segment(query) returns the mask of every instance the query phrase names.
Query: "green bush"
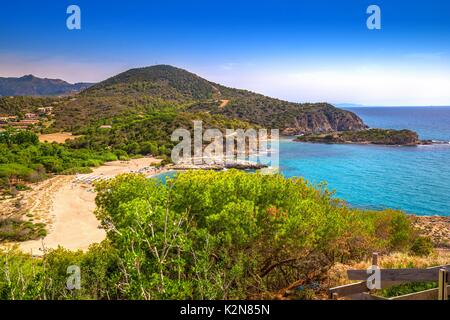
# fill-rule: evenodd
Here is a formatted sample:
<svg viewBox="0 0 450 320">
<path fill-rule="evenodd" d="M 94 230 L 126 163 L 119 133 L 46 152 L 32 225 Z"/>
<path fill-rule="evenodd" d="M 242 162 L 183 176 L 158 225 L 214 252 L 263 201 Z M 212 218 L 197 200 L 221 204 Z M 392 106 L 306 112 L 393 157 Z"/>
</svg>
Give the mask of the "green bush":
<svg viewBox="0 0 450 320">
<path fill-rule="evenodd" d="M 286 179 L 279 175 L 267 176 L 230 170 L 226 172 L 188 172 L 180 174 L 165 185 L 141 176 L 123 175 L 111 181 L 100 182 L 98 186 L 97 214 L 106 226 L 115 226 L 108 233 L 108 238 L 117 249 L 125 266 L 123 272 L 129 275 L 126 280 L 126 298 L 174 298 L 214 299 L 243 298 L 267 291 L 277 291 L 300 279 L 307 281 L 318 278 L 337 261 L 342 262 L 363 257 L 374 251 L 388 251 L 392 249 L 401 249 L 410 238 L 408 221 L 403 213 L 392 211 L 381 212 L 352 210 L 345 207 L 323 188 L 314 188 L 301 179 Z M 139 265 L 139 270 L 126 267 Z"/>
<path fill-rule="evenodd" d="M 31 190 L 32 188 L 26 185 L 20 184 L 18 184 L 15 186 L 16 190 L 20 191 Z"/>
<path fill-rule="evenodd" d="M 434 250 L 433 244 L 431 239 L 427 237 L 417 237 L 414 241 L 411 247 L 411 253 L 418 256 L 429 256 Z"/>
<path fill-rule="evenodd" d="M 33 172 L 33 170 L 24 165 L 23 165 L 16 163 L 10 163 L 8 164 L 0 164 L 0 177 L 4 177 L 7 178 L 12 177 L 16 177 L 21 179 L 25 179 L 30 176 Z"/>
<path fill-rule="evenodd" d="M 30 221 L 23 221 L 15 219 L 3 218 L 5 219 L 0 219 L 0 242 L 5 241 L 24 241 L 38 239 L 46 236 L 45 224 L 40 223 L 36 224 Z"/>
<path fill-rule="evenodd" d="M 434 282 L 415 282 L 413 283 L 407 283 L 390 287 L 382 290 L 381 289 L 379 294 L 384 297 L 390 298 L 413 293 L 427 290 L 436 288 L 438 283 Z"/>
</svg>

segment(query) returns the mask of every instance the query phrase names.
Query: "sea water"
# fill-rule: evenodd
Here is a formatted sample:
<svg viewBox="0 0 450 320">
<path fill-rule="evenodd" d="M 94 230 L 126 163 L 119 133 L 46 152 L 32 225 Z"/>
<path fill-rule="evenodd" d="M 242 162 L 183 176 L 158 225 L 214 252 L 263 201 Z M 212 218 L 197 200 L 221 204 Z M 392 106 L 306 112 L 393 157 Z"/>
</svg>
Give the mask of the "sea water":
<svg viewBox="0 0 450 320">
<path fill-rule="evenodd" d="M 290 139 L 281 139 L 280 144 L 280 167 L 282 174 L 287 177 L 300 176 L 315 184 L 326 181 L 328 189 L 336 191 L 335 196 L 346 201 L 350 206 L 374 209 L 392 208 L 419 215 L 450 215 L 450 144 L 439 144 L 413 147 L 395 146 L 316 144 L 294 142 Z M 400 129 L 410 129 L 418 132 L 420 138 L 450 142 L 450 107 L 362 107 L 347 109 L 359 115 L 370 127 Z"/>
</svg>

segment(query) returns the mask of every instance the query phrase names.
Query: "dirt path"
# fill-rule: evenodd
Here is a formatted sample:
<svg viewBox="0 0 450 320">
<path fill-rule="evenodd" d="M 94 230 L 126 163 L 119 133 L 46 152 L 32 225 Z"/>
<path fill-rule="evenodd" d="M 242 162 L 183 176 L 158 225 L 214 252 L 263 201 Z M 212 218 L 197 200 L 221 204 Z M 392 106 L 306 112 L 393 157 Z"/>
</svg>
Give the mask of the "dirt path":
<svg viewBox="0 0 450 320">
<path fill-rule="evenodd" d="M 105 231 L 100 228 L 100 223 L 94 215 L 96 194 L 91 184 L 78 181 L 75 176 L 56 176 L 33 187 L 33 191 L 28 191 L 22 195 L 20 212 L 31 214 L 35 222 L 45 222 L 47 231 L 47 235 L 44 239 L 32 240 L 19 243 L 19 247 L 22 251 L 36 255 L 43 255 L 43 249 L 53 249 L 59 246 L 72 250 L 87 250 L 91 244 L 101 242 L 106 236 Z M 87 176 L 111 178 L 119 174 L 134 172 L 153 173 L 151 166 L 161 161 L 154 158 L 143 158 L 127 161 L 114 161 L 94 169 L 92 174 Z M 14 205 L 14 201 L 10 201 L 10 210 Z M 6 210 L 0 213 L 6 216 L 6 212 L 13 212 Z"/>
<path fill-rule="evenodd" d="M 225 107 L 230 101 L 231 100 L 221 100 L 221 105 L 220 103 L 219 108 L 221 108 L 221 109 Z"/>
</svg>

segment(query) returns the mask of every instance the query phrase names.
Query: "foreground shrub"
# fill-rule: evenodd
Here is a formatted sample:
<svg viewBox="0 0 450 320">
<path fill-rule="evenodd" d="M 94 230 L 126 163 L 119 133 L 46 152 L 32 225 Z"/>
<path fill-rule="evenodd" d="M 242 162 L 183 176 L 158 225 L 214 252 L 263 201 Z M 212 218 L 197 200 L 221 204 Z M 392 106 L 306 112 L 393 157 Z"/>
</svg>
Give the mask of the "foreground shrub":
<svg viewBox="0 0 450 320">
<path fill-rule="evenodd" d="M 411 253 L 418 256 L 429 256 L 434 251 L 433 244 L 431 239 L 427 237 L 417 237 L 414 241 L 411 247 Z"/>
<path fill-rule="evenodd" d="M 108 237 L 124 262 L 122 272 L 128 275 L 124 282 L 125 295 L 134 298 L 179 298 L 212 299 L 243 298 L 266 291 L 276 291 L 302 280 L 306 282 L 320 278 L 335 262 L 361 258 L 375 250 L 382 252 L 407 247 L 412 235 L 408 220 L 403 213 L 394 211 L 379 212 L 354 210 L 347 208 L 322 187 L 315 188 L 301 179 L 286 179 L 279 175 L 272 176 L 247 173 L 231 170 L 226 172 L 188 172 L 180 174 L 165 185 L 142 176 L 124 175 L 113 180 L 101 182 L 98 186 L 97 214 L 108 230 Z"/>
<path fill-rule="evenodd" d="M 30 259 L 19 253 L 0 253 L 0 268 L 9 272 L 0 274 L 0 296 L 5 299 L 225 299 L 259 297 L 286 288 L 301 287 L 305 290 L 297 290 L 298 298 L 311 299 L 314 293 L 308 284 L 321 283 L 327 271 L 337 262 L 345 262 L 365 258 L 374 251 L 385 252 L 409 247 L 412 238 L 408 221 L 403 213 L 395 211 L 362 211 L 348 208 L 322 186 L 313 187 L 302 179 L 286 179 L 279 175 L 259 175 L 230 170 L 225 172 L 193 171 L 179 174 L 164 184 L 157 179 L 148 179 L 144 176 L 127 174 L 97 184 L 97 215 L 107 231 L 107 239 L 101 244 L 92 246 L 87 253 L 66 251 L 62 248 L 48 252 L 41 260 Z M 81 270 L 81 289 L 73 291 L 66 289 L 67 267 L 77 265 Z"/>
</svg>

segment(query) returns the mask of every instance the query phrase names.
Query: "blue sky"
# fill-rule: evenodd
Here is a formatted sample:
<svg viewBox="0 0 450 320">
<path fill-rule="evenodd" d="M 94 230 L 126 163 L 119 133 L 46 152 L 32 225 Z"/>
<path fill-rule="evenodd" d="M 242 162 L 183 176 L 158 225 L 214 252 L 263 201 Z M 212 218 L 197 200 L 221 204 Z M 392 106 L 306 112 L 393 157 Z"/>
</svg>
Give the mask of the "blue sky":
<svg viewBox="0 0 450 320">
<path fill-rule="evenodd" d="M 84 81 L 99 81 L 130 68 L 164 63 L 182 67 L 209 79 L 230 86 L 244 88 L 292 101 L 307 102 L 328 101 L 334 103 L 346 102 L 373 105 L 450 105 L 450 1 L 442 0 L 414 1 L 397 0 L 287 1 L 214 1 L 208 0 L 176 1 L 136 1 L 50 0 L 30 1 L 16 0 L 0 3 L 0 76 L 18 76 L 31 73 L 41 77 L 60 78 L 71 82 Z M 375 3 L 381 8 L 382 30 L 368 30 L 366 26 L 366 8 Z M 81 7 L 81 30 L 67 30 L 66 25 L 66 9 L 71 3 Z"/>
</svg>

